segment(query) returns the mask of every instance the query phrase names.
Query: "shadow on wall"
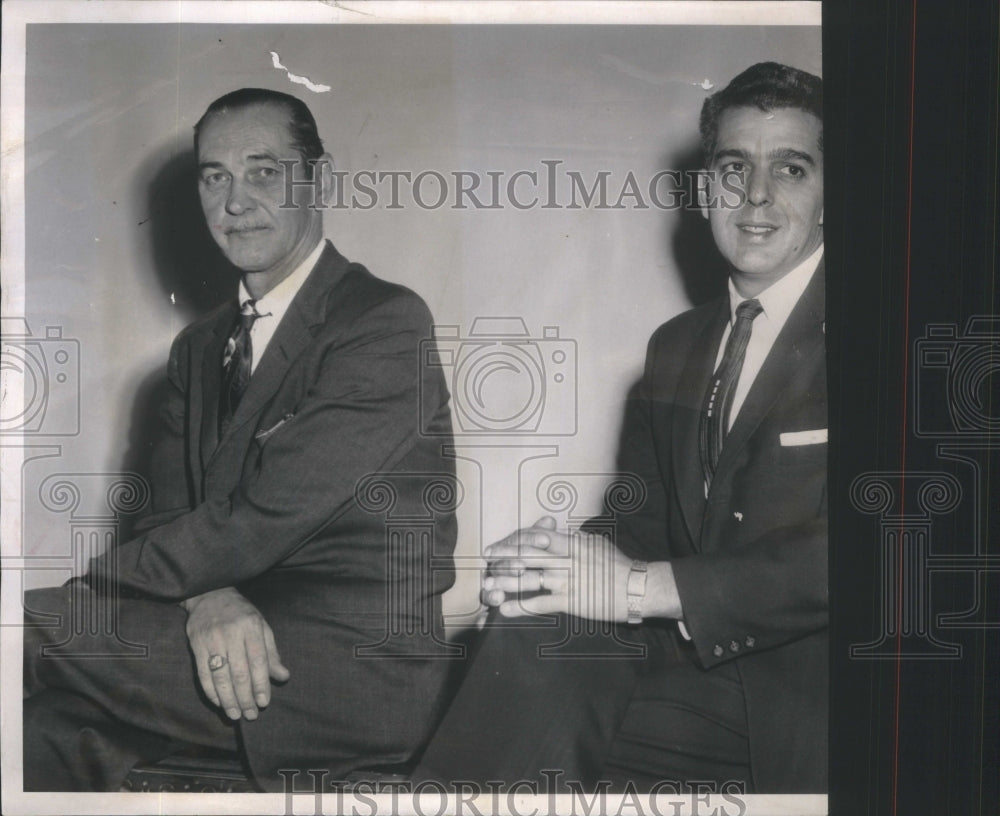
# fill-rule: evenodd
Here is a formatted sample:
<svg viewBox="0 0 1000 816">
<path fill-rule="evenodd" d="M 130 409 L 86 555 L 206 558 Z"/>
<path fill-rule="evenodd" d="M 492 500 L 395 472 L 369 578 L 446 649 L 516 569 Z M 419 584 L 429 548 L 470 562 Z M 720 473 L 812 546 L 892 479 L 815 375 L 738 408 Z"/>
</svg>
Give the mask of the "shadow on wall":
<svg viewBox="0 0 1000 816">
<path fill-rule="evenodd" d="M 693 186 L 689 180 L 694 178 L 694 173 L 704 167 L 700 147 L 695 143 L 679 151 L 668 154 L 660 166 L 679 171 L 685 181 L 684 202 L 672 232 L 667 237 L 669 254 L 673 256 L 683 284 L 685 293 L 692 305 L 697 306 L 725 293 L 728 274 L 727 264 L 715 245 L 708 222 L 692 200 Z"/>
<path fill-rule="evenodd" d="M 197 160 L 193 150 L 187 150 L 168 159 L 153 176 L 148 191 L 148 210 L 152 233 L 150 238 L 153 266 L 159 284 L 167 295 L 173 295 L 178 308 L 192 320 L 234 295 L 238 272 L 223 256 L 210 234 L 202 212 L 197 189 Z"/>
<path fill-rule="evenodd" d="M 130 417 L 130 421 L 128 447 L 123 457 L 121 470 L 138 474 L 149 482 L 152 476 L 151 461 L 152 450 L 161 431 L 160 412 L 166 400 L 168 388 L 166 364 L 144 377 L 137 388 Z M 131 515 L 120 518 L 119 541 L 127 541 L 132 537 L 134 525 L 142 516 Z"/>
<path fill-rule="evenodd" d="M 707 220 L 690 199 L 691 187 L 686 180 L 693 178 L 695 172 L 704 167 L 700 147 L 695 143 L 679 151 L 664 154 L 660 167 L 679 171 L 686 185 L 685 189 L 675 188 L 673 193 L 683 195 L 684 206 L 679 210 L 678 217 L 670 222 L 673 226 L 666 231 L 667 254 L 673 258 L 686 294 L 692 306 L 699 306 L 727 292 L 728 264 L 717 249 Z M 635 380 L 623 396 L 622 411 L 618 432 L 618 462 L 625 442 L 625 408 L 629 402 L 639 399 L 641 380 Z"/>
<path fill-rule="evenodd" d="M 146 192 L 147 220 L 151 233 L 145 236 L 155 282 L 167 296 L 173 296 L 174 306 L 187 324 L 235 294 L 238 272 L 223 256 L 209 233 L 201 208 L 197 188 L 197 164 L 194 150 L 187 150 L 164 160 L 161 153 L 151 158 L 139 177 L 151 179 Z M 132 409 L 128 448 L 123 458 L 122 470 L 135 472 L 148 479 L 150 475 L 150 457 L 160 429 L 159 412 L 164 403 L 167 390 L 165 361 L 168 351 L 164 349 L 164 364 L 146 376 L 137 387 Z M 122 529 L 122 540 L 127 540 L 132 530 Z"/>
</svg>

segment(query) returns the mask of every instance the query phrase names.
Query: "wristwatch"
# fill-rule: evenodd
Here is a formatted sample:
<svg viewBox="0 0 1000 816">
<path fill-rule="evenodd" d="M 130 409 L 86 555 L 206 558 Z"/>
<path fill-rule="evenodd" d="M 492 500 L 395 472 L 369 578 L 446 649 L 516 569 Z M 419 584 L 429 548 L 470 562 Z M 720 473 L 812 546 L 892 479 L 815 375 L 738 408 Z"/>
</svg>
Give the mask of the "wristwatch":
<svg viewBox="0 0 1000 816">
<path fill-rule="evenodd" d="M 629 571 L 626 587 L 627 597 L 627 622 L 631 625 L 637 625 L 642 623 L 643 617 L 642 613 L 643 603 L 646 591 L 647 569 L 647 562 L 639 560 L 634 560 Z"/>
</svg>

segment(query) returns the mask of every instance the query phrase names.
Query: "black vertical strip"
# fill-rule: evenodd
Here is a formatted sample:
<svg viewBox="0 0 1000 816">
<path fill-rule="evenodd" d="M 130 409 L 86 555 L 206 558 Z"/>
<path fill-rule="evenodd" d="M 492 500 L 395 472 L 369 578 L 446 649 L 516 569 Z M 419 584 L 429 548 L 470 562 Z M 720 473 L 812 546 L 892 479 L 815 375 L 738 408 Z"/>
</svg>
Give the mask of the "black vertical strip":
<svg viewBox="0 0 1000 816">
<path fill-rule="evenodd" d="M 1000 575 L 993 562 L 1000 548 L 1000 321 L 973 321 L 977 317 L 1000 315 L 1000 252 L 998 248 L 998 98 L 1000 94 L 1000 3 L 975 0 L 885 2 L 830 0 L 824 4 L 826 254 L 828 274 L 827 342 L 830 367 L 831 658 L 831 814 L 842 814 L 990 814 L 1000 812 Z M 918 492 L 924 474 L 946 474 L 959 486 L 955 509 L 929 513 L 921 558 L 885 557 L 880 514 L 860 512 L 850 497 L 851 483 L 865 473 L 884 473 L 894 489 L 888 513 L 918 513 L 930 500 Z M 883 577 L 896 589 L 923 588 L 912 612 L 923 612 L 898 641 L 903 652 L 935 640 L 962 647 L 959 658 L 932 653 L 924 658 L 851 659 L 851 645 L 876 642 L 898 605 L 889 601 Z M 901 571 L 925 564 L 932 569 L 904 576 Z M 889 621 L 895 642 L 899 622 Z"/>
</svg>

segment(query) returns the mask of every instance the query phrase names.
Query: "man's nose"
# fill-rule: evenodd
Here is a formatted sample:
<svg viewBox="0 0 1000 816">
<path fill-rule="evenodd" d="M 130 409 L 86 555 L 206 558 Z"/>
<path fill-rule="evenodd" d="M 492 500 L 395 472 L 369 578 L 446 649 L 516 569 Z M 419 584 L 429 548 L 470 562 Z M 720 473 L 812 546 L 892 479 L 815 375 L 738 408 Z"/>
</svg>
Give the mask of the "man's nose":
<svg viewBox="0 0 1000 816">
<path fill-rule="evenodd" d="M 770 180 L 766 170 L 755 168 L 750 171 L 746 184 L 746 193 L 748 203 L 753 206 L 762 206 L 770 203 Z"/>
<path fill-rule="evenodd" d="M 231 183 L 226 201 L 226 211 L 231 215 L 238 216 L 248 210 L 253 208 L 253 200 L 245 183 L 238 179 L 234 178 Z"/>
</svg>

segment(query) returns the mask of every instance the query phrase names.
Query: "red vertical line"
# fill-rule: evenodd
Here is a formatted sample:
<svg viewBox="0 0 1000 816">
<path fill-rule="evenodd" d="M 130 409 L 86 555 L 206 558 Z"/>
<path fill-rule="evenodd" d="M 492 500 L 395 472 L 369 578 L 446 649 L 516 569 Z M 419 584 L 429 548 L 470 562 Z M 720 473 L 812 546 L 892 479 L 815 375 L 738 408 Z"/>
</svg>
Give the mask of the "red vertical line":
<svg viewBox="0 0 1000 816">
<path fill-rule="evenodd" d="M 912 1 L 908 152 L 907 161 L 906 241 L 903 310 L 904 319 L 903 336 L 903 367 L 902 400 L 900 512 L 902 526 L 905 522 L 905 483 L 908 415 L 909 353 L 910 335 L 909 316 L 912 251 L 913 169 L 915 104 L 916 0 Z M 896 686 L 893 739 L 894 746 L 891 803 L 891 813 L 896 816 L 898 807 L 900 703 L 901 695 L 901 676 L 902 660 L 900 654 L 902 632 L 901 627 L 897 629 Z M 901 536 L 898 580 L 900 591 L 897 598 L 897 614 L 901 614 L 902 590 L 902 551 L 903 541 Z"/>
</svg>

